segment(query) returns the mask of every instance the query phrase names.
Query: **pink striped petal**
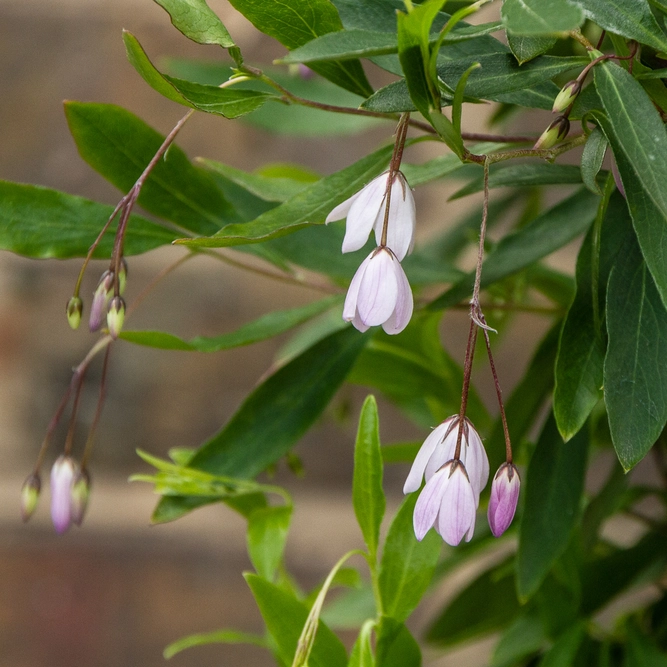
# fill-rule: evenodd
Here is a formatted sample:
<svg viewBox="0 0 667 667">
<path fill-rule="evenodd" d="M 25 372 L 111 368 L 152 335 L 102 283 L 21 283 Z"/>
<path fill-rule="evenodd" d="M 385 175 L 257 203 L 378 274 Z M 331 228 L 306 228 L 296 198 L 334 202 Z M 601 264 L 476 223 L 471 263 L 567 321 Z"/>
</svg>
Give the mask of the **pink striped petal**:
<svg viewBox="0 0 667 667">
<path fill-rule="evenodd" d="M 500 467 L 495 476 L 492 485 L 488 509 L 488 522 L 494 536 L 498 537 L 504 533 L 511 524 L 517 507 L 520 488 L 520 478 L 516 467 L 510 463 L 505 463 Z"/>
<path fill-rule="evenodd" d="M 346 321 L 351 321 L 354 323 L 355 318 L 358 318 L 357 313 L 357 303 L 359 291 L 363 276 L 370 262 L 372 254 L 365 259 L 357 270 L 349 286 L 343 309 L 343 319 Z"/>
<path fill-rule="evenodd" d="M 410 253 L 414 245 L 414 240 L 416 220 L 416 212 L 413 194 L 403 175 L 399 173 L 395 178 L 392 188 L 388 222 L 387 245 L 395 254 L 400 262 Z"/>
<path fill-rule="evenodd" d="M 466 534 L 474 529 L 476 507 L 474 493 L 463 464 L 457 461 L 453 461 L 450 465 L 442 470 L 446 471 L 451 470 L 447 483 L 444 487 L 438 519 L 439 523 L 439 531 L 445 542 L 452 546 L 458 545 Z"/>
<path fill-rule="evenodd" d="M 449 468 L 444 468 L 431 478 L 420 494 L 415 505 L 413 517 L 413 526 L 417 540 L 421 541 L 429 530 L 435 524 L 441 505 L 441 498 L 449 477 Z"/>
<path fill-rule="evenodd" d="M 391 335 L 399 333 L 405 329 L 409 323 L 412 316 L 414 305 L 412 292 L 409 283 L 400 263 L 396 257 L 393 257 L 393 265 L 398 289 L 394 311 L 388 319 L 382 325 L 386 333 Z"/>
<path fill-rule="evenodd" d="M 362 248 L 366 243 L 384 199 L 387 181 L 387 173 L 376 178 L 367 185 L 356 195 L 347 215 L 346 232 L 342 246 L 342 253 L 352 252 Z"/>
<path fill-rule="evenodd" d="M 421 485 L 427 465 L 430 461 L 437 447 L 441 444 L 447 429 L 452 418 L 450 418 L 432 430 L 423 443 L 413 463 L 403 488 L 404 495 L 418 490 Z M 448 460 L 444 459 L 438 468 Z M 433 476 L 433 472 L 426 480 Z"/>
<path fill-rule="evenodd" d="M 458 420 L 458 416 L 454 416 L 447 419 L 439 428 L 443 427 L 441 431 L 441 436 L 439 445 L 430 459 L 425 470 L 425 478 L 427 481 L 448 461 L 454 458 L 455 453 L 458 429 L 457 424 Z"/>
<path fill-rule="evenodd" d="M 468 423 L 468 450 L 465 462 L 466 468 L 477 500 L 488 482 L 489 472 L 489 466 L 488 457 L 480 437 L 472 425 Z"/>
<path fill-rule="evenodd" d="M 394 259 L 388 250 L 381 248 L 373 252 L 362 277 L 357 299 L 357 311 L 362 322 L 369 327 L 383 324 L 392 314 L 396 306 L 398 291 L 397 276 L 393 265 Z"/>
</svg>

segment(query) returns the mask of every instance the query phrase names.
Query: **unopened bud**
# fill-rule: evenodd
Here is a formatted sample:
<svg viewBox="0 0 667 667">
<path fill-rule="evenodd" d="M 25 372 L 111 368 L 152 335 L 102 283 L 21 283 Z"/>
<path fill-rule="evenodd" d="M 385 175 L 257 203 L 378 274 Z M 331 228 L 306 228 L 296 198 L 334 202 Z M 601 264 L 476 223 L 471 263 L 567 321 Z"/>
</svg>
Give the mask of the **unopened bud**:
<svg viewBox="0 0 667 667">
<path fill-rule="evenodd" d="M 55 462 L 51 471 L 51 515 L 53 524 L 55 529 L 58 534 L 62 534 L 66 532 L 70 526 L 72 518 L 71 512 L 72 502 L 72 489 L 73 481 L 78 471 L 78 467 L 74 460 L 70 457 L 62 454 Z"/>
<path fill-rule="evenodd" d="M 574 80 L 565 84 L 565 85 L 560 91 L 554 101 L 552 109 L 552 113 L 562 113 L 572 105 L 581 91 L 581 84 L 578 80 Z"/>
<path fill-rule="evenodd" d="M 504 533 L 510 525 L 513 519 L 517 506 L 520 488 L 520 479 L 517 468 L 511 463 L 504 463 L 498 470 L 493 480 L 488 508 L 488 520 L 490 528 L 494 536 L 498 537 Z"/>
<path fill-rule="evenodd" d="M 75 474 L 71 489 L 71 512 L 70 510 L 71 519 L 77 526 L 81 525 L 87 508 L 90 492 L 90 477 L 86 469 L 82 469 Z"/>
<path fill-rule="evenodd" d="M 66 310 L 68 322 L 71 328 L 74 330 L 78 329 L 80 324 L 83 310 L 83 301 L 77 296 L 72 296 L 68 302 Z"/>
<path fill-rule="evenodd" d="M 21 512 L 23 521 L 27 522 L 34 512 L 38 503 L 41 487 L 41 479 L 38 473 L 32 473 L 25 480 L 21 490 Z"/>
<path fill-rule="evenodd" d="M 89 328 L 91 332 L 98 331 L 101 327 L 108 302 L 112 295 L 114 279 L 114 273 L 108 270 L 103 273 L 94 293 L 89 320 Z"/>
<path fill-rule="evenodd" d="M 564 116 L 560 116 L 554 120 L 538 139 L 533 148 L 535 150 L 544 149 L 548 149 L 564 139 L 567 135 L 569 133 L 570 125 L 568 118 Z"/>
<path fill-rule="evenodd" d="M 107 314 L 107 327 L 112 338 L 116 339 L 122 330 L 125 314 L 125 303 L 122 297 L 114 297 L 110 302 Z"/>
<path fill-rule="evenodd" d="M 121 264 L 119 272 L 119 294 L 123 295 L 126 286 L 128 271 L 128 266 L 125 258 L 121 258 Z"/>
</svg>

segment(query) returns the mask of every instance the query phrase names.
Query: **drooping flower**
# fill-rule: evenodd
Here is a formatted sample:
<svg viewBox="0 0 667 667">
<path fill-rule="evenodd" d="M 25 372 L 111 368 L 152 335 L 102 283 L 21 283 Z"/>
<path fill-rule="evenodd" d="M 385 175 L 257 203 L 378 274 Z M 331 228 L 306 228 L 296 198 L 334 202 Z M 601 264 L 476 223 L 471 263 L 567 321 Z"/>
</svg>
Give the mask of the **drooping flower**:
<svg viewBox="0 0 667 667">
<path fill-rule="evenodd" d="M 493 479 L 488 509 L 488 522 L 494 536 L 498 537 L 504 533 L 510 525 L 513 519 L 517 506 L 520 488 L 520 479 L 517 468 L 511 463 L 504 463 L 498 470 Z"/>
<path fill-rule="evenodd" d="M 424 478 L 428 482 L 445 463 L 454 458 L 459 427 L 460 417 L 456 415 L 447 419 L 434 429 L 424 442 L 413 463 L 403 489 L 405 494 L 413 492 L 419 489 Z M 461 444 L 460 459 L 465 466 L 474 494 L 476 507 L 479 503 L 479 497 L 488 482 L 489 472 L 488 458 L 480 437 L 470 422 L 466 419 L 463 424 L 463 430 Z"/>
<path fill-rule="evenodd" d="M 346 231 L 342 247 L 342 253 L 356 251 L 365 245 L 372 230 L 375 230 L 376 243 L 381 246 L 386 206 L 386 195 L 389 172 L 384 172 L 369 183 L 361 190 L 334 208 L 326 219 L 326 223 L 346 218 Z M 400 261 L 413 250 L 416 215 L 415 204 L 411 189 L 402 173 L 398 171 L 394 175 L 391 188 L 386 245 Z"/>
<path fill-rule="evenodd" d="M 73 481 L 77 472 L 78 467 L 75 462 L 71 457 L 62 454 L 55 462 L 51 471 L 51 515 L 53 524 L 57 533 L 62 534 L 67 531 L 72 521 L 71 512 L 71 494 Z"/>
<path fill-rule="evenodd" d="M 343 309 L 343 319 L 351 322 L 360 331 L 365 331 L 372 326 L 382 325 L 387 334 L 396 334 L 403 330 L 409 322 L 413 311 L 413 298 L 409 283 L 400 263 L 392 251 L 385 247 L 378 247 L 368 256 L 360 266 L 350 284 Z"/>
<path fill-rule="evenodd" d="M 457 546 L 465 536 L 466 542 L 471 540 L 474 532 L 476 513 L 476 500 L 471 481 L 465 466 L 460 460 L 454 459 L 449 461 L 436 472 L 427 482 L 416 503 L 413 518 L 413 522 L 416 538 L 421 541 L 431 527 L 435 527 L 437 531 L 450 546 Z"/>
</svg>

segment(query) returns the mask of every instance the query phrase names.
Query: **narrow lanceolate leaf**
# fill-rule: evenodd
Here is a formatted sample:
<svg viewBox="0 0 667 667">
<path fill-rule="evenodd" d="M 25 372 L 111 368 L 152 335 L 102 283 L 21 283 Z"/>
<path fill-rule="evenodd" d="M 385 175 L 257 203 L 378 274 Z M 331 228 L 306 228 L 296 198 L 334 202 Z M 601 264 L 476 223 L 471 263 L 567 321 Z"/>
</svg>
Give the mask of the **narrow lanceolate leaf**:
<svg viewBox="0 0 667 667">
<path fill-rule="evenodd" d="M 344 29 L 336 7 L 328 0 L 291 0 L 287 3 L 276 0 L 231 0 L 232 6 L 245 16 L 260 31 L 274 38 L 289 49 L 295 49 L 320 36 Z M 313 64 L 312 69 L 331 81 L 344 88 L 361 96 L 366 97 L 372 93 L 372 89 L 359 62 L 355 60 L 348 60 L 341 62 L 337 61 Z"/>
<path fill-rule="evenodd" d="M 162 144 L 164 137 L 128 111 L 115 105 L 73 102 L 66 102 L 65 111 L 70 130 L 82 157 L 89 165 L 123 192 L 129 191 Z M 193 166 L 180 148 L 173 144 L 169 149 L 165 158 L 159 161 L 144 184 L 137 202 L 146 210 L 197 234 L 211 234 L 227 223 L 238 220 L 233 209 L 216 186 L 211 176 L 202 169 Z"/>
<path fill-rule="evenodd" d="M 375 624 L 375 620 L 369 619 L 363 624 L 356 641 L 351 652 L 348 667 L 375 667 L 375 661 L 372 650 L 372 635 Z"/>
<path fill-rule="evenodd" d="M 234 630 L 219 630 L 207 633 L 200 633 L 187 636 L 180 639 L 167 646 L 164 650 L 163 655 L 164 659 L 169 659 L 184 650 L 193 647 L 214 644 L 242 644 L 253 645 L 269 649 L 268 643 L 264 637 Z"/>
<path fill-rule="evenodd" d="M 260 508 L 251 513 L 248 519 L 247 540 L 248 554 L 258 574 L 265 579 L 272 581 L 282 560 L 292 513 L 292 506 L 271 506 Z"/>
<path fill-rule="evenodd" d="M 515 35 L 508 31 L 507 35 L 509 47 L 516 58 L 520 65 L 525 63 L 544 53 L 553 47 L 556 42 L 556 38 L 536 36 L 536 37 Z"/>
<path fill-rule="evenodd" d="M 586 17 L 606 30 L 611 32 L 663 51 L 667 49 L 667 38 L 658 24 L 652 13 L 648 0 L 578 0 L 578 4 L 583 10 Z"/>
<path fill-rule="evenodd" d="M 153 0 L 167 11 L 170 16 L 173 25 L 183 34 L 190 39 L 200 44 L 216 44 L 228 49 L 235 46 L 233 39 L 219 18 L 208 6 L 205 0 Z"/>
<path fill-rule="evenodd" d="M 375 398 L 371 395 L 365 401 L 361 412 L 355 448 L 353 487 L 352 492 L 354 510 L 371 558 L 375 559 L 378 547 L 380 526 L 383 518 L 386 504 L 382 486 L 383 466 L 380 446 L 378 413 Z"/>
<path fill-rule="evenodd" d="M 387 166 L 393 147 L 387 146 L 362 159 L 349 167 L 324 178 L 309 186 L 279 206 L 265 213 L 248 223 L 228 225 L 213 236 L 195 239 L 183 239 L 180 243 L 194 247 L 221 247 L 251 243 L 259 243 L 268 239 L 291 233 L 312 224 L 321 224 L 334 207 L 357 192 Z"/>
<path fill-rule="evenodd" d="M 579 27 L 584 20 L 584 16 L 580 7 L 576 4 L 567 0 L 551 0 L 547 3 L 540 0 L 504 0 L 501 12 L 501 17 L 505 26 L 508 31 L 517 35 L 546 35 L 573 30 Z"/>
<path fill-rule="evenodd" d="M 589 136 L 582 153 L 581 162 L 581 176 L 584 183 L 589 190 L 596 194 L 602 194 L 602 190 L 597 182 L 597 176 L 601 169 L 608 145 L 606 137 L 599 127 L 595 127 Z"/>
<path fill-rule="evenodd" d="M 113 207 L 43 187 L 0 181 L 0 248 L 32 258 L 57 258 L 62 259 L 86 256 L 88 250 L 111 214 Z M 139 254 L 172 242 L 176 234 L 134 214 L 130 219 L 125 239 L 125 254 Z M 116 226 L 114 222 L 95 252 L 95 257 L 110 257 Z"/>
<path fill-rule="evenodd" d="M 604 393 L 612 439 L 619 459 L 625 469 L 629 470 L 640 461 L 656 441 L 667 421 L 667 395 L 665 388 L 667 373 L 663 361 L 667 352 L 667 314 L 638 246 L 632 240 L 625 244 L 609 280 L 607 295 L 607 325 L 609 344 L 604 366 Z"/>
<path fill-rule="evenodd" d="M 624 69 L 617 65 L 605 62 L 595 68 L 595 85 L 606 111 L 606 116 L 597 116 L 612 146 L 624 186 L 636 233 L 645 259 L 664 303 L 667 303 L 667 133 L 660 116 L 641 85 Z"/>
<path fill-rule="evenodd" d="M 485 262 L 482 277 L 482 287 L 487 286 L 520 270 L 556 250 L 575 238 L 589 227 L 595 217 L 598 199 L 587 190 L 583 189 L 542 214 L 527 226 L 512 234 L 505 236 Z M 428 308 L 434 310 L 450 307 L 471 294 L 474 277 L 472 273 L 461 280 L 430 304 Z"/>
<path fill-rule="evenodd" d="M 528 599 L 535 593 L 554 563 L 566 548 L 572 531 L 578 519 L 585 474 L 588 445 L 588 435 L 582 430 L 568 444 L 564 444 L 558 432 L 554 417 L 550 416 L 541 434 L 526 473 L 524 510 L 521 518 L 517 562 L 517 588 L 520 599 Z"/>
<path fill-rule="evenodd" d="M 155 90 L 172 101 L 204 112 L 216 114 L 228 118 L 235 118 L 253 111 L 262 106 L 266 100 L 275 96 L 269 93 L 231 87 L 221 88 L 217 86 L 205 85 L 179 79 L 162 74 L 153 65 L 138 41 L 130 32 L 124 31 L 123 36 L 129 61 L 145 81 Z"/>
<path fill-rule="evenodd" d="M 250 344 L 267 339 L 289 330 L 331 308 L 340 301 L 339 297 L 330 297 L 301 307 L 282 311 L 277 311 L 264 315 L 232 332 L 213 337 L 204 337 L 200 336 L 188 341 L 168 333 L 157 331 L 122 331 L 119 338 L 137 344 L 160 349 L 205 352 L 214 352 Z"/>
<path fill-rule="evenodd" d="M 429 531 L 420 543 L 416 539 L 413 526 L 413 513 L 418 494 L 414 492 L 406 498 L 392 522 L 385 544 L 382 556 L 379 578 L 379 584 L 384 613 L 399 621 L 404 621 L 418 604 L 430 583 L 442 548 L 442 538 L 433 530 Z"/>
<path fill-rule="evenodd" d="M 302 629 L 308 617 L 308 610 L 305 604 L 295 598 L 292 594 L 256 575 L 247 573 L 245 577 L 261 613 L 268 630 L 277 645 L 279 654 L 286 664 L 292 664 Z M 320 620 L 318 624 L 313 647 L 309 657 L 310 667 L 347 667 L 347 656 L 344 646 L 332 631 Z"/>
</svg>

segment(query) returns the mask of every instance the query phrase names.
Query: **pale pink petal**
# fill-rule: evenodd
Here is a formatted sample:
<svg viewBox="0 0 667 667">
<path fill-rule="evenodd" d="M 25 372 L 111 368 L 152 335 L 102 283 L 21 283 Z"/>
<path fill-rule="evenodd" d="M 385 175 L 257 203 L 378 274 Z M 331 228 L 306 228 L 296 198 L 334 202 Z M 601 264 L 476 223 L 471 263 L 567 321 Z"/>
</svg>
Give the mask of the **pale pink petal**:
<svg viewBox="0 0 667 667">
<path fill-rule="evenodd" d="M 341 220 L 346 218 L 352 205 L 361 192 L 358 192 L 353 195 L 337 206 L 330 212 L 325 220 L 325 224 L 329 224 L 331 222 Z"/>
<path fill-rule="evenodd" d="M 51 515 L 53 524 L 55 529 L 58 534 L 63 534 L 70 527 L 71 521 L 71 490 L 73 481 L 76 471 L 76 466 L 73 460 L 69 457 L 63 455 L 58 458 L 54 464 L 51 471 Z"/>
<path fill-rule="evenodd" d="M 363 322 L 360 317 L 358 313 L 352 318 L 351 322 L 355 328 L 359 331 L 363 333 L 367 331 L 370 327 Z"/>
<path fill-rule="evenodd" d="M 389 318 L 395 309 L 398 291 L 397 277 L 393 265 L 394 260 L 390 252 L 384 249 L 379 249 L 372 254 L 367 267 L 362 277 L 357 299 L 357 309 L 360 317 L 364 324 L 370 326 L 381 325 Z"/>
<path fill-rule="evenodd" d="M 480 437 L 474 428 L 469 423 L 468 430 L 468 450 L 465 463 L 467 471 L 477 499 L 488 482 L 489 472 L 489 466 L 488 457 Z"/>
<path fill-rule="evenodd" d="M 359 290 L 363 276 L 370 262 L 372 254 L 365 259 L 357 270 L 349 286 L 344 305 L 343 312 L 343 319 L 346 321 L 353 321 L 357 315 L 357 303 Z"/>
<path fill-rule="evenodd" d="M 495 537 L 502 535 L 510 525 L 513 519 L 517 506 L 520 488 L 520 478 L 516 467 L 510 463 L 505 463 L 500 467 L 495 476 L 492 485 L 488 509 L 488 520 L 491 530 Z"/>
<path fill-rule="evenodd" d="M 395 308 L 392 314 L 383 325 L 385 332 L 390 335 L 397 334 L 404 330 L 409 323 L 413 312 L 414 305 L 412 292 L 406 276 L 399 261 L 394 256 L 393 265 L 398 289 Z"/>
<path fill-rule="evenodd" d="M 474 515 L 473 514 L 472 522 L 469 529 L 468 530 L 465 535 L 465 541 L 469 543 L 474 535 L 474 532 L 476 520 L 476 511 Z M 476 505 L 476 510 L 478 506 L 478 502 Z"/>
<path fill-rule="evenodd" d="M 418 490 L 421 485 L 425 470 L 437 446 L 443 439 L 450 420 L 447 420 L 432 430 L 425 440 L 416 456 L 411 468 L 403 489 L 404 494 L 410 493 Z M 445 464 L 446 459 L 440 464 Z"/>
<path fill-rule="evenodd" d="M 416 537 L 420 542 L 429 530 L 434 524 L 440 511 L 442 494 L 448 481 L 449 469 L 445 468 L 432 477 L 421 492 L 416 503 L 413 516 L 413 525 Z"/>
<path fill-rule="evenodd" d="M 457 420 L 456 416 L 447 419 L 441 426 L 443 426 L 440 442 L 428 463 L 425 470 L 425 478 L 427 481 L 448 461 L 454 458 L 455 453 L 458 429 L 456 425 L 450 428 L 453 420 Z"/>
<path fill-rule="evenodd" d="M 400 262 L 411 251 L 414 245 L 416 214 L 414 199 L 412 192 L 402 174 L 398 174 L 392 186 L 387 235 L 387 245 L 394 253 Z"/>
<path fill-rule="evenodd" d="M 445 542 L 452 546 L 458 545 L 474 523 L 476 510 L 474 493 L 463 466 L 460 462 L 453 461 L 448 468 L 443 469 L 444 471 L 453 470 L 443 491 L 439 515 L 439 531 Z"/>
<path fill-rule="evenodd" d="M 372 181 L 357 194 L 347 214 L 346 231 L 342 246 L 342 253 L 352 252 L 361 248 L 366 244 L 379 210 L 382 204 L 385 193 L 387 177 L 383 174 Z"/>
</svg>

